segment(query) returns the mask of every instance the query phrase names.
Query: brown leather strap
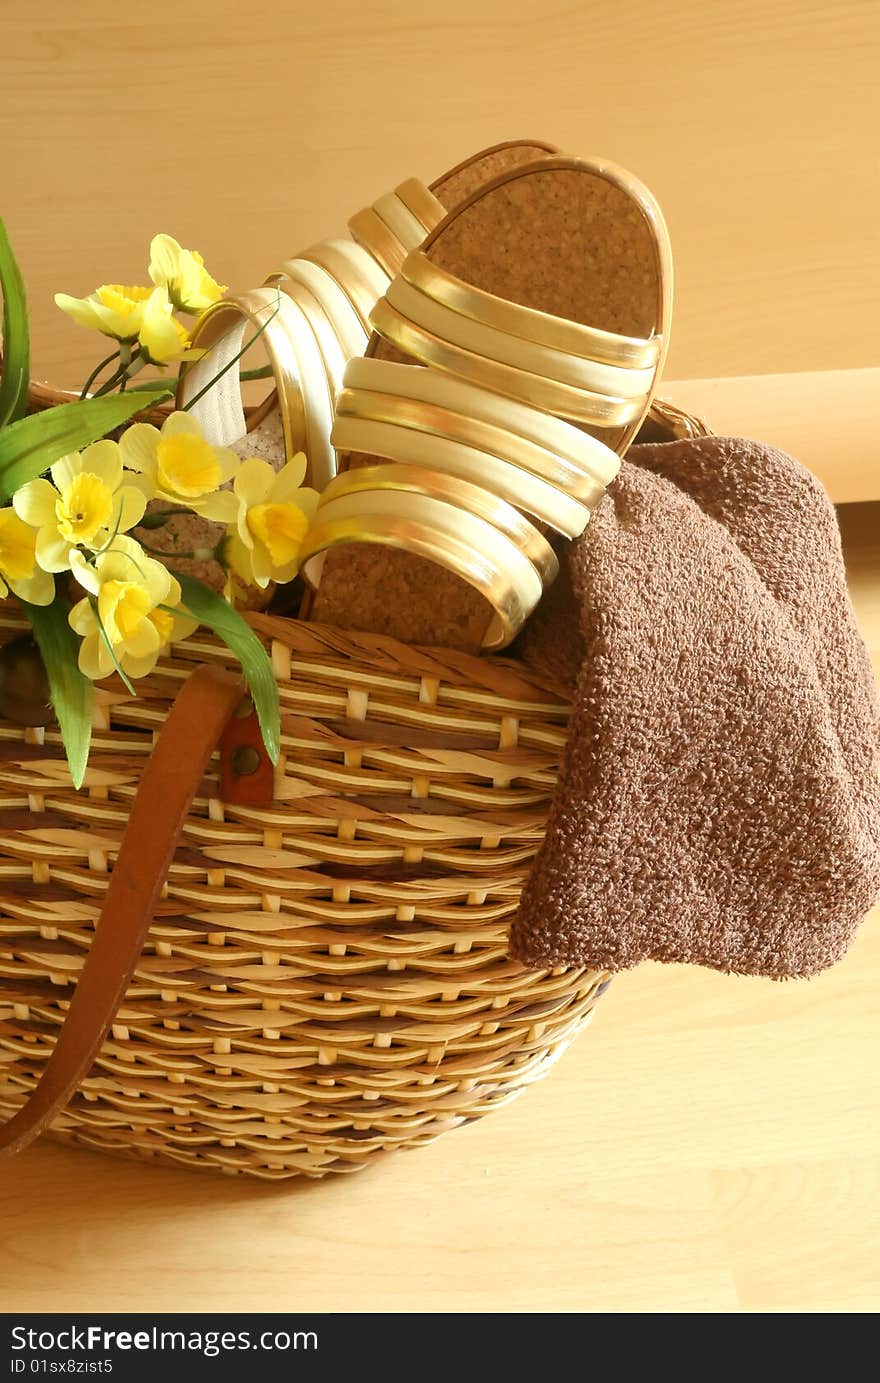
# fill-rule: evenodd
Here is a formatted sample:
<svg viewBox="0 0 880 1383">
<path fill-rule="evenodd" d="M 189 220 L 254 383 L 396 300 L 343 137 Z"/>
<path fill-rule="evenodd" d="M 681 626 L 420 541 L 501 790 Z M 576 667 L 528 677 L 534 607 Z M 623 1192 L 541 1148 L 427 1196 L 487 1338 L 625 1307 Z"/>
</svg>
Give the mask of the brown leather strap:
<svg viewBox="0 0 880 1383">
<path fill-rule="evenodd" d="M 16 1153 L 30 1144 L 64 1108 L 91 1067 L 128 987 L 193 799 L 214 748 L 243 695 L 242 680 L 228 672 L 203 665 L 191 675 L 178 694 L 149 759 L 122 840 L 94 936 L 63 1025 L 37 1085 L 25 1103 L 0 1130 L 0 1157 Z"/>
</svg>

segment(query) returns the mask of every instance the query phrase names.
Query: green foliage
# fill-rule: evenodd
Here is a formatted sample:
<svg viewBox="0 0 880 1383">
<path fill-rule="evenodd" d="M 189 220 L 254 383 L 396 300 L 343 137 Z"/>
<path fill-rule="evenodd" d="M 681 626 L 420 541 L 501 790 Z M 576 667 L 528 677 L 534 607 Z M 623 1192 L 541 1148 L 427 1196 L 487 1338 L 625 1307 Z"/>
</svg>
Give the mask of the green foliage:
<svg viewBox="0 0 880 1383">
<path fill-rule="evenodd" d="M 68 607 L 57 598 L 51 606 L 39 606 L 23 603 L 24 609 L 31 624 L 48 676 L 51 699 L 58 721 L 74 785 L 78 790 L 83 782 L 89 754 L 92 720 L 93 685 L 78 668 L 79 639 L 68 623 Z"/>
<path fill-rule="evenodd" d="M 280 751 L 280 702 L 276 680 L 269 659 L 263 646 L 243 617 L 220 596 L 199 580 L 176 573 L 182 592 L 182 605 L 188 613 L 208 627 L 223 640 L 240 661 L 258 717 L 266 750 L 273 764 L 278 762 Z"/>
<path fill-rule="evenodd" d="M 7 500 L 23 485 L 45 473 L 53 463 L 69 453 L 82 450 L 130 420 L 137 413 L 167 398 L 168 390 L 160 389 L 151 393 L 124 394 L 73 401 L 18 420 L 0 431 L 0 499 Z"/>
<path fill-rule="evenodd" d="M 29 329 L 25 288 L 19 268 L 11 247 L 3 221 L 0 217 L 0 291 L 3 297 L 2 338 L 3 359 L 0 374 L 0 428 L 24 416 L 27 409 L 29 393 Z"/>
</svg>

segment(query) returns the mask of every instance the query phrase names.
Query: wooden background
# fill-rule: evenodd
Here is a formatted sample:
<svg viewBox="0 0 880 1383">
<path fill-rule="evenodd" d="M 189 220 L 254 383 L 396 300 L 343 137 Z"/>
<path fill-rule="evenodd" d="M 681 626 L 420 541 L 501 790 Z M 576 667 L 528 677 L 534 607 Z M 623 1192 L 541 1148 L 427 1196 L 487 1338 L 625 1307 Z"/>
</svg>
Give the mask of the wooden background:
<svg viewBox="0 0 880 1383">
<path fill-rule="evenodd" d="M 573 0 L 454 0 L 429 9 L 399 0 L 295 2 L 178 0 L 125 5 L 47 0 L 38 8 L 4 6 L 0 82 L 1 205 L 30 284 L 39 375 L 75 385 L 95 358 L 94 342 L 55 312 L 53 291 L 86 292 L 103 279 L 143 279 L 149 236 L 162 229 L 201 249 L 220 278 L 246 288 L 279 258 L 344 225 L 347 214 L 412 172 L 427 179 L 480 146 L 518 135 L 543 135 L 578 153 L 602 152 L 629 166 L 654 187 L 668 215 L 677 261 L 677 304 L 669 376 L 682 381 L 787 374 L 786 417 L 805 447 L 823 423 L 821 462 L 840 498 L 858 498 L 878 464 L 869 386 L 877 381 L 880 184 L 877 150 L 880 5 L 822 0 L 618 0 L 606 6 Z M 0 1300 L 6 1310 L 426 1309 L 720 1311 L 875 1310 L 879 1304 L 880 1176 L 877 1086 L 880 948 L 874 924 L 839 968 L 812 984 L 782 986 L 649 966 L 620 980 L 598 1008 L 595 1025 L 544 1084 L 506 1112 L 353 1181 L 275 1189 L 154 1171 L 42 1145 L 2 1172 Z M 880 651 L 879 509 L 865 505 L 848 516 L 853 577 L 866 629 Z M 714 392 L 724 427 L 772 431 L 783 387 Z"/>
<path fill-rule="evenodd" d="M 402 0 L 291 0 L 144 0 L 144 4 L 47 0 L 38 7 L 4 5 L 0 108 L 2 208 L 31 286 L 39 373 L 59 383 L 78 383 L 94 345 L 51 305 L 54 290 L 82 294 L 101 281 L 143 281 L 150 235 L 161 229 L 200 249 L 221 280 L 244 288 L 258 282 L 277 260 L 345 225 L 346 216 L 411 173 L 428 179 L 481 146 L 520 135 L 543 135 L 575 153 L 602 153 L 631 168 L 655 190 L 670 222 L 677 270 L 675 327 L 668 376 L 679 379 L 880 366 L 877 322 L 880 303 L 880 164 L 877 153 L 880 9 L 875 0 L 668 0 L 617 0 L 608 6 L 571 0 L 451 0 L 430 8 Z"/>
</svg>

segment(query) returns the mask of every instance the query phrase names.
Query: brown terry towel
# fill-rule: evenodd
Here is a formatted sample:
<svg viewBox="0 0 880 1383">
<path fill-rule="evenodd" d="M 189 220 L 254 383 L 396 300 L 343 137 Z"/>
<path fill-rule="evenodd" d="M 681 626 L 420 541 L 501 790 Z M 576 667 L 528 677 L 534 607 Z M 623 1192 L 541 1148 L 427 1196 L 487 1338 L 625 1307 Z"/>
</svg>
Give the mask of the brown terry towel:
<svg viewBox="0 0 880 1383">
<path fill-rule="evenodd" d="M 531 967 L 572 964 L 617 970 L 651 959 L 782 978 L 812 975 L 839 959 L 880 892 L 880 717 L 872 670 L 849 603 L 836 516 L 822 488 L 796 461 L 770 448 L 742 440 L 713 438 L 635 448 L 583 537 L 570 548 L 569 572 L 535 615 L 522 640 L 522 657 L 570 685 L 575 705 L 568 748 L 546 837 L 512 928 L 511 953 Z"/>
</svg>

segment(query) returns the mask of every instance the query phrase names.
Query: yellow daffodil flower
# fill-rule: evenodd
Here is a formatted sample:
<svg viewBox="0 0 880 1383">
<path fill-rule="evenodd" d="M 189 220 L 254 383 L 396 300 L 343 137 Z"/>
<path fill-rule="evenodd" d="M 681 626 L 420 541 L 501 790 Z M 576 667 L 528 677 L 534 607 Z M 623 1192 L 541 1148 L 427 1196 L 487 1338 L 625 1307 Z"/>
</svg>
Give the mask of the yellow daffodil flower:
<svg viewBox="0 0 880 1383">
<path fill-rule="evenodd" d="M 5 598 L 11 590 L 22 599 L 32 604 L 45 606 L 51 604 L 55 595 L 54 579 L 37 565 L 36 552 L 36 532 L 10 508 L 2 508 L 0 512 L 0 598 Z"/>
<path fill-rule="evenodd" d="M 237 504 L 236 524 L 227 533 L 226 558 L 235 573 L 243 582 L 265 588 L 271 580 L 282 582 L 290 581 L 298 570 L 300 547 L 318 502 L 318 492 L 301 486 L 306 468 L 306 458 L 301 452 L 276 473 L 269 464 L 256 458 L 249 458 L 242 463 L 234 482 L 234 493 Z"/>
<path fill-rule="evenodd" d="M 186 411 L 171 413 L 160 429 L 145 423 L 134 424 L 123 433 L 119 446 L 125 465 L 143 476 L 149 492 L 159 498 L 184 506 L 209 519 L 225 523 L 231 522 L 237 511 L 238 502 L 233 492 L 220 488 L 235 475 L 239 465 L 238 457 L 229 449 L 213 446 L 206 440 L 198 422 Z"/>
<path fill-rule="evenodd" d="M 26 483 L 13 496 L 14 509 L 19 518 L 36 529 L 36 561 L 45 572 L 60 572 L 69 568 L 71 551 L 80 546 L 95 550 L 102 548 L 114 533 L 125 533 L 143 518 L 147 500 L 147 486 L 143 478 L 124 474 L 120 445 L 108 439 L 93 444 L 80 453 L 72 453 L 60 459 L 50 469 L 52 482 L 42 478 Z"/>
<path fill-rule="evenodd" d="M 80 299 L 61 293 L 55 295 L 55 304 L 78 324 L 121 341 L 131 341 L 137 338 L 141 327 L 144 308 L 153 291 L 147 287 L 108 284 L 98 287 L 92 294 Z"/>
<path fill-rule="evenodd" d="M 163 564 L 147 556 L 135 540 L 121 535 L 91 563 L 78 550 L 72 554 L 71 570 L 88 595 L 70 610 L 69 624 L 82 638 L 78 660 L 81 672 L 93 680 L 109 676 L 115 669 L 114 657 L 127 676 L 134 678 L 145 676 L 153 669 L 161 652 L 171 642 L 185 637 L 197 627 L 197 621 L 174 609 L 181 603 L 180 583 Z"/>
<path fill-rule="evenodd" d="M 140 344 L 152 364 L 165 364 L 179 361 L 187 356 L 190 342 L 188 333 L 182 325 L 173 315 L 173 305 L 165 287 L 156 287 L 144 303 L 138 334 Z"/>
<path fill-rule="evenodd" d="M 174 238 L 166 234 L 161 234 L 154 237 L 151 243 L 151 261 L 149 267 L 149 275 L 154 284 L 166 289 L 174 307 L 182 311 L 195 314 L 202 312 L 223 296 L 227 287 L 218 284 L 205 268 L 203 258 L 198 252 L 183 249 Z"/>
</svg>

